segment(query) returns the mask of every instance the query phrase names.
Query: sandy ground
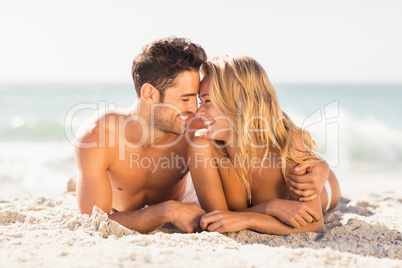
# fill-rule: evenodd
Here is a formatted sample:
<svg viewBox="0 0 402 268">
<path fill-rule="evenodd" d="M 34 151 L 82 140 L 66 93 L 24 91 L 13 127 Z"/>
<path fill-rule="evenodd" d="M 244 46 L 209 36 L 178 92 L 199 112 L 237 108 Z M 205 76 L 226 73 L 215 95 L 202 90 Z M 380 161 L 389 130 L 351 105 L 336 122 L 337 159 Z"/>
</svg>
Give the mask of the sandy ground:
<svg viewBox="0 0 402 268">
<path fill-rule="evenodd" d="M 74 193 L 54 194 L 0 194 L 0 267 L 202 267 L 402 267 L 402 180 L 373 181 L 356 181 L 342 184 L 343 196 L 341 203 L 335 211 L 325 215 L 325 234 L 308 233 L 283 236 L 266 235 L 247 230 L 235 233 L 222 234 L 205 232 L 194 234 L 183 234 L 172 226 L 167 225 L 148 235 L 142 235 L 127 229 L 108 219 L 107 215 L 95 208 L 92 218 L 78 213 Z"/>
</svg>

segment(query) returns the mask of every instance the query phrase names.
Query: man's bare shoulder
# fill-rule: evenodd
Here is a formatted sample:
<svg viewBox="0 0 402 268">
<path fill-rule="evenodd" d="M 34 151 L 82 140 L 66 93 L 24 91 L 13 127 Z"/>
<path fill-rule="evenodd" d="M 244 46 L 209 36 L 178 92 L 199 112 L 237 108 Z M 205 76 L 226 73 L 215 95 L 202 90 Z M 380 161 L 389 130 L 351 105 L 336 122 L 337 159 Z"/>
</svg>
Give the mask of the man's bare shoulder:
<svg viewBox="0 0 402 268">
<path fill-rule="evenodd" d="M 77 132 L 74 143 L 75 149 L 75 155 L 80 168 L 86 166 L 86 169 L 93 170 L 97 169 L 104 170 L 108 168 L 113 160 L 115 155 L 116 141 L 118 138 L 118 128 L 117 124 L 119 116 L 123 118 L 127 117 L 125 110 L 120 110 L 118 111 L 101 113 L 102 111 L 98 112 L 88 119 L 80 128 Z"/>
<path fill-rule="evenodd" d="M 110 140 L 109 137 L 118 135 L 118 123 L 125 120 L 128 116 L 127 109 L 120 109 L 113 112 L 100 111 L 96 113 L 87 120 L 79 129 L 76 134 L 76 145 L 79 145 L 83 143 L 97 143 L 101 142 L 106 143 L 106 141 Z"/>
<path fill-rule="evenodd" d="M 126 118 L 127 116 L 126 110 L 120 110 L 112 112 L 105 112 L 101 111 L 94 114 L 80 127 L 75 136 L 74 145 L 76 153 L 80 154 L 84 153 L 86 156 L 89 152 L 92 156 L 94 153 L 98 153 L 104 152 L 102 154 L 110 155 L 113 151 L 109 151 L 115 147 L 116 147 L 118 141 L 119 135 L 118 131 L 119 131 L 118 123 L 120 118 Z"/>
</svg>

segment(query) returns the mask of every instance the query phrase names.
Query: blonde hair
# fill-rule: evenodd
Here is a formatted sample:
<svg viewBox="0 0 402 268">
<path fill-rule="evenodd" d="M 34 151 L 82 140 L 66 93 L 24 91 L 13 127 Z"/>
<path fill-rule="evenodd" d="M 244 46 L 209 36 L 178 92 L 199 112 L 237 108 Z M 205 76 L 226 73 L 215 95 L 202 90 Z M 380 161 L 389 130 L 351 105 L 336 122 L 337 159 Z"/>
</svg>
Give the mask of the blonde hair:
<svg viewBox="0 0 402 268">
<path fill-rule="evenodd" d="M 264 158 L 268 156 L 270 146 L 276 147 L 280 152 L 282 160 L 282 174 L 285 175 L 286 162 L 298 163 L 315 162 L 320 159 L 315 153 L 316 145 L 308 132 L 296 126 L 286 114 L 281 111 L 275 90 L 269 81 L 266 73 L 260 64 L 252 58 L 245 56 L 227 56 L 218 56 L 205 62 L 201 67 L 202 74 L 208 77 L 210 82 L 210 95 L 214 106 L 218 112 L 232 122 L 233 133 L 233 143 L 236 147 L 236 151 L 239 161 L 243 161 L 247 157 L 257 157 L 263 147 Z M 248 201 L 251 205 L 251 183 L 250 176 L 252 168 L 249 164 L 246 168 L 237 168 L 235 159 L 231 159 L 238 177 L 243 181 L 247 195 Z M 292 138 L 293 133 L 301 137 L 306 151 L 299 151 L 307 154 L 307 156 L 299 157 L 293 151 L 297 149 Z M 225 152 L 224 148 L 220 150 Z"/>
</svg>

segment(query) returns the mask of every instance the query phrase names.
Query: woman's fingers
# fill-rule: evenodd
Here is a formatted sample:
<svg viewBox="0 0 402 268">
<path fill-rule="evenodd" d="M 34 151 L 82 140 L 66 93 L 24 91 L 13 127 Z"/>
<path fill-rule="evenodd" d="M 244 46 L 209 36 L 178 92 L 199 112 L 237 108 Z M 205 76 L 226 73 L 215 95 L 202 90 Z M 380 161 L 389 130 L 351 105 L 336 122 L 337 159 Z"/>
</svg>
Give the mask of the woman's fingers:
<svg viewBox="0 0 402 268">
<path fill-rule="evenodd" d="M 223 223 L 224 224 L 222 220 L 218 220 L 218 221 L 211 223 L 207 228 L 208 231 L 213 232 L 217 232 L 217 229 L 221 227 L 222 227 Z"/>
<path fill-rule="evenodd" d="M 320 218 L 320 214 L 308 205 L 304 205 L 300 207 L 299 207 L 298 212 L 295 211 L 293 215 L 286 223 L 291 226 L 296 228 L 298 227 L 307 225 L 307 223 L 311 223 L 315 221 L 319 221 L 321 217 Z"/>
<path fill-rule="evenodd" d="M 227 227 L 223 225 L 218 228 L 214 230 L 214 232 L 223 233 L 228 232 L 226 228 Z"/>
<path fill-rule="evenodd" d="M 318 222 L 321 218 L 320 214 L 315 210 L 309 206 L 307 206 L 306 211 L 310 215 Z"/>
<path fill-rule="evenodd" d="M 306 212 L 302 214 L 302 218 L 307 222 L 305 223 L 312 223 L 314 221 L 313 217 L 308 213 Z"/>
<path fill-rule="evenodd" d="M 286 223 L 292 227 L 296 228 L 300 227 L 300 225 L 297 220 L 293 218 L 294 219 L 292 219 L 288 222 Z"/>
<path fill-rule="evenodd" d="M 300 225 L 300 226 L 304 226 L 307 225 L 307 222 L 301 215 L 297 217 L 297 220 Z"/>
<path fill-rule="evenodd" d="M 301 226 L 305 226 L 307 224 L 305 220 L 299 215 L 298 215 L 294 217 L 294 220 L 299 224 L 299 228 Z"/>
<path fill-rule="evenodd" d="M 213 216 L 215 215 L 209 215 L 209 213 L 201 217 L 200 222 L 200 226 L 202 230 L 206 230 L 209 224 L 214 221 L 214 217 Z"/>
<path fill-rule="evenodd" d="M 219 214 L 220 216 L 221 211 L 218 210 L 214 210 L 214 211 L 208 213 L 202 216 L 200 220 L 200 226 L 202 230 L 209 230 L 209 225 L 214 222 L 221 218 L 220 217 Z"/>
</svg>

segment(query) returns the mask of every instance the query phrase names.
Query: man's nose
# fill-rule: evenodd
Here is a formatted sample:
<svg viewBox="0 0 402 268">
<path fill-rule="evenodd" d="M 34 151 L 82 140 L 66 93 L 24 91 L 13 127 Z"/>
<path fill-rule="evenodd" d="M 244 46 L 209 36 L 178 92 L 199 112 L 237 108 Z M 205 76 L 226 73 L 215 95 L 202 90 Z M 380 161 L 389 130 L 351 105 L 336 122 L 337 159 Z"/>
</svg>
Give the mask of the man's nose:
<svg viewBox="0 0 402 268">
<path fill-rule="evenodd" d="M 197 111 L 197 101 L 196 99 L 194 100 L 189 101 L 189 103 L 187 109 L 188 111 L 194 113 L 194 115 Z"/>
</svg>

